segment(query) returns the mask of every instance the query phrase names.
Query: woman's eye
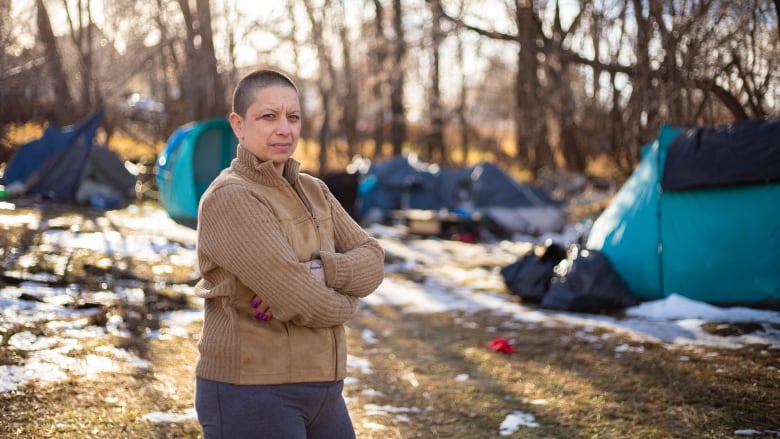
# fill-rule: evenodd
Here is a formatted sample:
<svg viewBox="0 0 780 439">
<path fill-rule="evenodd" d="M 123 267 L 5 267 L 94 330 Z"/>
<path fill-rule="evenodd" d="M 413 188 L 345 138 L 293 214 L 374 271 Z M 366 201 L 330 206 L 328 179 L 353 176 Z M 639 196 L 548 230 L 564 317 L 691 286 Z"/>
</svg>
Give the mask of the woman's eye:
<svg viewBox="0 0 780 439">
<path fill-rule="evenodd" d="M 291 115 L 287 117 L 290 121 L 297 122 L 300 120 L 300 115 Z"/>
</svg>

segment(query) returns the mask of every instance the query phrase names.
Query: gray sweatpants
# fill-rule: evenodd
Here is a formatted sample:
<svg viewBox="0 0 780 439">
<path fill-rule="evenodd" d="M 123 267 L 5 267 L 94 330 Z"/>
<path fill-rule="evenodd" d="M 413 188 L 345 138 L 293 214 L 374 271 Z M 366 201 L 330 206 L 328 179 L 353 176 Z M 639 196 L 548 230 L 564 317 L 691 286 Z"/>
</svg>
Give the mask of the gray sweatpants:
<svg viewBox="0 0 780 439">
<path fill-rule="evenodd" d="M 269 385 L 235 385 L 208 380 L 198 377 L 196 381 L 195 402 L 198 419 L 203 429 L 204 439 L 248 439 L 252 438 L 275 439 L 355 439 L 355 432 L 342 393 L 344 381 Z"/>
</svg>

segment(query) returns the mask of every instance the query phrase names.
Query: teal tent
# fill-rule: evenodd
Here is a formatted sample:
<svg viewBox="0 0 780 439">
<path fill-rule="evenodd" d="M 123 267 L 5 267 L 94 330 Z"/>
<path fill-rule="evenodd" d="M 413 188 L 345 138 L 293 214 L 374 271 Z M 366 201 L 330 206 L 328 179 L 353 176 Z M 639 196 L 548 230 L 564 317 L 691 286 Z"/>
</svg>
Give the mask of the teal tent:
<svg viewBox="0 0 780 439">
<path fill-rule="evenodd" d="M 208 186 L 224 168 L 228 167 L 231 161 L 236 155 L 237 140 L 226 118 L 218 118 L 186 124 L 180 127 L 171 134 L 162 153 L 157 158 L 156 175 L 160 202 L 172 218 L 185 224 L 194 225 L 196 221 L 198 204 L 200 198 Z"/>
<path fill-rule="evenodd" d="M 674 294 L 713 304 L 780 304 L 780 120 L 759 119 L 724 125 L 683 130 L 664 126 L 655 141 L 643 148 L 643 156 L 638 166 L 594 224 L 585 247 L 605 253 L 632 293 L 642 299 L 658 299 Z"/>
</svg>

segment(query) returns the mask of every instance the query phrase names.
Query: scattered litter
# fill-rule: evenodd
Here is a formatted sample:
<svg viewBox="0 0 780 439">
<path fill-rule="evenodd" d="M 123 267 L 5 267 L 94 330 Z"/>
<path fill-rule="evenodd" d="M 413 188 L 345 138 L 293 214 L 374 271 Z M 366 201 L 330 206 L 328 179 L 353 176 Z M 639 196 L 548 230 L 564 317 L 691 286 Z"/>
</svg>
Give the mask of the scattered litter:
<svg viewBox="0 0 780 439">
<path fill-rule="evenodd" d="M 494 339 L 490 341 L 488 347 L 492 350 L 505 353 L 510 353 L 514 352 L 514 348 L 511 342 L 506 338 L 500 337 Z"/>
</svg>

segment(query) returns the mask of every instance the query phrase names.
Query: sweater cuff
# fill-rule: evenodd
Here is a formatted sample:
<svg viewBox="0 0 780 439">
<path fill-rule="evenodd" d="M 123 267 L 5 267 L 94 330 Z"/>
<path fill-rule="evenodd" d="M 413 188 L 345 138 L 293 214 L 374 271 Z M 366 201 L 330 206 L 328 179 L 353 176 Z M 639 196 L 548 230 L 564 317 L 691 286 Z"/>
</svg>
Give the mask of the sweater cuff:
<svg viewBox="0 0 780 439">
<path fill-rule="evenodd" d="M 348 285 L 352 277 L 351 266 L 347 264 L 340 263 L 340 259 L 344 257 L 338 253 L 332 252 L 320 252 L 319 257 L 323 262 L 325 273 L 325 282 L 328 287 L 338 291 L 344 290 Z"/>
</svg>

